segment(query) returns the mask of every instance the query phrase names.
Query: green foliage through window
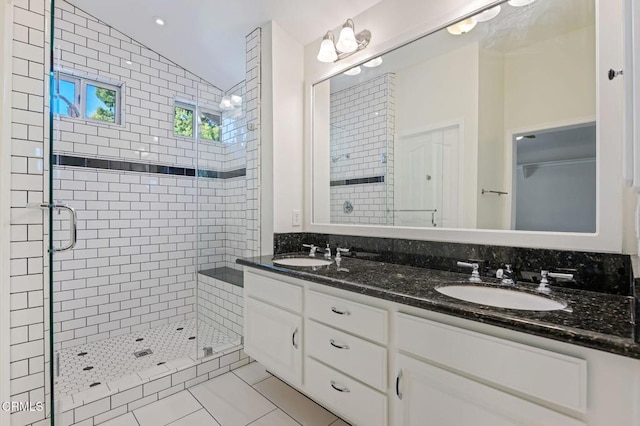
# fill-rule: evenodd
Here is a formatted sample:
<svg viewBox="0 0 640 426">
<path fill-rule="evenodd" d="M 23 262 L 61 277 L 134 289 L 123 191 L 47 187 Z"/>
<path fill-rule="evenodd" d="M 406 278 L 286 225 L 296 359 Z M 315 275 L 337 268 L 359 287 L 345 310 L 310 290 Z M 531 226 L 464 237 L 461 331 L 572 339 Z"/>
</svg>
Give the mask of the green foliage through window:
<svg viewBox="0 0 640 426">
<path fill-rule="evenodd" d="M 179 106 L 175 106 L 174 123 L 174 133 L 177 135 L 192 137 L 193 135 L 193 111 Z"/>
<path fill-rule="evenodd" d="M 113 90 L 88 84 L 87 85 L 86 113 L 89 118 L 104 121 L 115 123 L 116 91 Z"/>
<path fill-rule="evenodd" d="M 206 112 L 201 112 L 200 115 L 201 134 L 201 138 L 204 139 L 214 141 L 220 141 L 220 124 L 221 119 L 219 115 L 214 114 Z"/>
</svg>

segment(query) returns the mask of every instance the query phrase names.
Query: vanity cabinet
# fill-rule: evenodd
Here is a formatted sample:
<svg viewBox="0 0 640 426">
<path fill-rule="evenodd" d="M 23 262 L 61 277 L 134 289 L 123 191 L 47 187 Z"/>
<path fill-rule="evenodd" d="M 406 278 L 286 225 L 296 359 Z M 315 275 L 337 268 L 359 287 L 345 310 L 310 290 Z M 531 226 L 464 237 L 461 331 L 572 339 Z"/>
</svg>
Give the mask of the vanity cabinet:
<svg viewBox="0 0 640 426">
<path fill-rule="evenodd" d="M 537 425 L 562 426 L 599 425 L 640 426 L 640 414 L 635 411 L 640 390 L 640 364 L 638 360 L 430 311 L 315 283 L 247 267 L 245 271 L 245 351 L 273 373 L 355 426 L 398 426 Z"/>
<path fill-rule="evenodd" d="M 553 425 L 583 425 L 585 423 L 514 395 L 521 395 L 535 401 L 543 401 L 560 409 L 568 409 L 578 413 L 586 413 L 587 364 L 584 360 L 548 351 L 405 314 L 398 312 L 396 324 L 397 329 L 396 384 L 396 425 L 415 425 L 420 418 L 434 418 L 434 424 L 441 426 L 468 424 L 474 418 L 474 424 L 513 425 L 530 424 L 533 418 L 536 424 Z"/>
<path fill-rule="evenodd" d="M 301 312 L 302 308 L 302 288 L 253 274 L 245 274 L 245 298 L 244 347 L 245 352 L 262 363 L 267 369 L 293 385 L 301 385 L 302 375 L 302 346 L 303 332 Z"/>
<path fill-rule="evenodd" d="M 397 377 L 394 426 L 434 425 L 439 426 L 481 425 L 502 426 L 538 425 L 553 426 L 573 426 L 586 425 L 583 422 L 472 380 L 433 365 L 399 353 L 396 359 Z"/>
</svg>

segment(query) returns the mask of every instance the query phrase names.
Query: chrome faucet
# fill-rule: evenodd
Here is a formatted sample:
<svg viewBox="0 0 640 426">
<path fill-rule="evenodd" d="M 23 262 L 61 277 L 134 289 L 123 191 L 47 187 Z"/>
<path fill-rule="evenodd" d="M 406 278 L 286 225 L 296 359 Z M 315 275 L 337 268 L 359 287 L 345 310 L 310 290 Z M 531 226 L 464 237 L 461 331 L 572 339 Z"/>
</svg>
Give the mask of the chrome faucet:
<svg viewBox="0 0 640 426">
<path fill-rule="evenodd" d="M 468 280 L 471 282 L 482 282 L 480 277 L 479 270 L 479 264 L 477 263 L 473 263 L 458 261 L 456 266 L 469 268 L 473 269 L 471 275 Z"/>
<path fill-rule="evenodd" d="M 331 249 L 329 243 L 327 243 L 326 246 L 324 254 L 324 258 L 327 259 L 331 259 Z"/>
<path fill-rule="evenodd" d="M 515 277 L 515 273 L 512 269 L 510 264 L 506 264 L 504 269 L 498 269 L 496 272 L 496 277 L 501 279 L 501 284 L 506 285 L 515 285 L 516 283 Z"/>
<path fill-rule="evenodd" d="M 314 257 L 316 253 L 316 252 L 319 247 L 312 244 L 303 244 L 303 247 L 311 249 L 310 250 L 309 256 L 311 257 Z"/>
<path fill-rule="evenodd" d="M 549 293 L 551 290 L 548 285 L 549 284 L 548 277 L 556 278 L 560 280 L 568 281 L 573 280 L 574 276 L 573 274 L 563 273 L 557 273 L 551 272 L 547 270 L 541 270 L 541 279 L 537 291 L 544 293 Z"/>
</svg>

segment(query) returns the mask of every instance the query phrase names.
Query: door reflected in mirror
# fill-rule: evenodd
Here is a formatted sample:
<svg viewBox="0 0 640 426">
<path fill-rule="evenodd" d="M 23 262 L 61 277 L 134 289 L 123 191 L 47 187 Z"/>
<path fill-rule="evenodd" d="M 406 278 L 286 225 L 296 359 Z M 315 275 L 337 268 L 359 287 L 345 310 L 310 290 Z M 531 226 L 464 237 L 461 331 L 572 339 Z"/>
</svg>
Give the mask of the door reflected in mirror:
<svg viewBox="0 0 640 426">
<path fill-rule="evenodd" d="M 519 8 L 503 2 L 498 14 L 483 12 L 361 64 L 359 73 L 346 72 L 314 85 L 313 138 L 313 219 L 314 223 L 594 233 L 596 229 L 596 87 L 595 0 L 537 0 Z"/>
</svg>

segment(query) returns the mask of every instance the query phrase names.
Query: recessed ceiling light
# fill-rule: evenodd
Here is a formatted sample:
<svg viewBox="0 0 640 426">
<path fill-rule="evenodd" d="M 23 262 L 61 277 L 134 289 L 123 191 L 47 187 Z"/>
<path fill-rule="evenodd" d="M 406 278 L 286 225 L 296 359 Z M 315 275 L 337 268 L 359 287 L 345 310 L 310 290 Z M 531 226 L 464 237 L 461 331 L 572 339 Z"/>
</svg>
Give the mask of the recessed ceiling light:
<svg viewBox="0 0 640 426">
<path fill-rule="evenodd" d="M 371 68 L 376 67 L 382 64 L 383 62 L 383 61 L 382 57 L 377 57 L 363 64 L 363 66 Z"/>
<path fill-rule="evenodd" d="M 509 0 L 508 3 L 510 5 L 514 7 L 520 7 L 528 5 L 534 2 L 536 0 Z"/>
<path fill-rule="evenodd" d="M 477 25 L 477 21 L 472 17 L 471 17 L 447 27 L 448 32 L 453 35 L 461 35 L 467 33 L 473 29 Z"/>
<path fill-rule="evenodd" d="M 499 5 L 484 11 L 474 16 L 475 20 L 479 22 L 485 22 L 490 20 L 494 18 L 499 14 L 501 10 L 501 6 Z"/>
<path fill-rule="evenodd" d="M 154 21 L 157 25 L 162 26 L 166 25 L 165 24 L 165 22 L 162 18 L 158 17 L 154 17 Z"/>
<path fill-rule="evenodd" d="M 358 66 L 355 67 L 350 69 L 344 72 L 343 74 L 351 76 L 354 76 L 360 74 L 361 70 L 362 69 Z"/>
</svg>

